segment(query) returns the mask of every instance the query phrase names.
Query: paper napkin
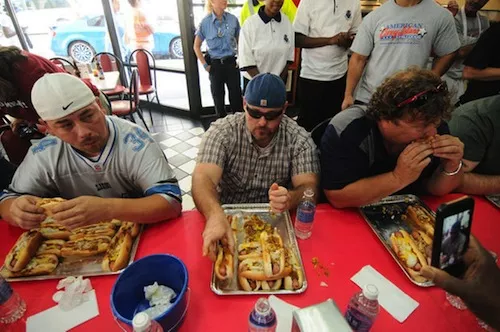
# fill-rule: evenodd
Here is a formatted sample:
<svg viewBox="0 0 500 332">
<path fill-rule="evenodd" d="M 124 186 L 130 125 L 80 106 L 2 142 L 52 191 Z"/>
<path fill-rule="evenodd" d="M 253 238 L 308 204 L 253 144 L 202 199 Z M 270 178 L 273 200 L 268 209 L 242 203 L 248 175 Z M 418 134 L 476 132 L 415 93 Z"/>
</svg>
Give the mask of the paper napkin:
<svg viewBox="0 0 500 332">
<path fill-rule="evenodd" d="M 268 298 L 271 306 L 274 310 L 276 314 L 277 318 L 277 332 L 290 332 L 292 327 L 293 311 L 299 309 L 299 308 L 284 301 L 273 295 Z"/>
<path fill-rule="evenodd" d="M 405 321 L 412 312 L 418 307 L 419 303 L 406 294 L 372 267 L 370 265 L 366 265 L 357 273 L 351 278 L 352 281 L 362 288 L 368 284 L 373 284 L 378 288 L 379 292 L 378 300 L 381 306 L 393 316 L 397 320 L 401 323 Z"/>
</svg>

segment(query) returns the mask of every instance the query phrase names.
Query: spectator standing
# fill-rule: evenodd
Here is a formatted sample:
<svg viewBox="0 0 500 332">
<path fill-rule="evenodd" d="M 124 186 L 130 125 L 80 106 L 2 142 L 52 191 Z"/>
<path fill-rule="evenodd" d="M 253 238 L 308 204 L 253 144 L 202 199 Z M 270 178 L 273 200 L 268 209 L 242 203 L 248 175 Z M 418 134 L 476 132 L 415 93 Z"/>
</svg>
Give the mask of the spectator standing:
<svg viewBox="0 0 500 332">
<path fill-rule="evenodd" d="M 132 51 L 136 49 L 145 49 L 152 52 L 154 45 L 154 38 L 153 34 L 154 32 L 153 28 L 148 19 L 141 4 L 141 0 L 128 0 L 131 7 L 131 11 L 130 16 L 128 20 L 127 37 L 129 47 Z"/>
<path fill-rule="evenodd" d="M 245 0 L 240 15 L 240 24 L 243 25 L 246 20 L 251 16 L 258 12 L 258 11 L 264 4 L 265 0 Z M 287 16 L 291 23 L 293 22 L 296 14 L 297 8 L 293 0 L 284 0 L 282 8 L 282 13 Z"/>
</svg>

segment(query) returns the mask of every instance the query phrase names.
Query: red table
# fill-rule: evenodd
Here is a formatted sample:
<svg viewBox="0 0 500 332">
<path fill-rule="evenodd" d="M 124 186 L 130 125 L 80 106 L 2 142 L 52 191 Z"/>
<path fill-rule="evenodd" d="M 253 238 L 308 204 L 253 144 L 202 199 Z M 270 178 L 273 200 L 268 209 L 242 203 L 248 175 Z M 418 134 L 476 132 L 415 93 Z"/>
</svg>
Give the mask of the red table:
<svg viewBox="0 0 500 332">
<path fill-rule="evenodd" d="M 303 307 L 324 301 L 331 297 L 343 311 L 351 296 L 360 289 L 349 279 L 365 265 L 370 264 L 403 291 L 421 304 L 402 325 L 383 309 L 373 327 L 372 331 L 481 331 L 474 316 L 468 310 L 458 311 L 448 303 L 442 290 L 435 288 L 420 288 L 410 282 L 356 210 L 337 210 L 324 203 L 318 206 L 312 238 L 299 243 L 309 285 L 304 294 L 280 297 L 295 306 Z M 245 331 L 247 324 L 247 316 L 259 296 L 218 296 L 211 292 L 209 285 L 212 263 L 201 255 L 201 235 L 204 225 L 204 219 L 197 211 L 185 212 L 179 219 L 151 226 L 143 233 L 136 257 L 140 258 L 153 253 L 170 253 L 182 258 L 189 271 L 189 286 L 191 290 L 191 302 L 181 331 Z M 500 233 L 500 211 L 483 198 L 477 197 L 472 232 L 487 248 L 500 254 L 500 243 L 497 238 Z M 92 284 L 97 293 L 100 315 L 78 327 L 73 331 L 120 331 L 113 318 L 109 303 L 110 292 L 117 276 L 92 277 Z M 25 318 L 55 305 L 51 299 L 58 281 L 49 281 L 12 283 L 13 288 L 25 299 L 28 307 Z M 4 257 L 22 231 L 0 223 L 0 259 Z M 329 268 L 330 277 L 319 276 L 311 263 L 312 257 L 318 257 L 321 263 Z M 440 203 L 454 199 L 460 195 L 449 195 L 443 198 L 429 198 L 425 200 L 434 211 Z M 0 327 L 0 331 L 24 331 L 24 322 L 8 327 Z M 322 280 L 328 284 L 328 288 L 319 286 Z"/>
</svg>

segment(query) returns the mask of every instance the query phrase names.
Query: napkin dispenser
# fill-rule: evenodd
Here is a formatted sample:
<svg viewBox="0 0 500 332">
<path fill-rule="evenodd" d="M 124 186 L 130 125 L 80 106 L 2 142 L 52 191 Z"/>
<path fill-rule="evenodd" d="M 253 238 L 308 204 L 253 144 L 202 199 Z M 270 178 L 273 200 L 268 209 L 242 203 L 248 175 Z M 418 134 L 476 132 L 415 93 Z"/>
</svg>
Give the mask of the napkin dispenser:
<svg viewBox="0 0 500 332">
<path fill-rule="evenodd" d="M 292 332 L 327 332 L 331 331 L 340 332 L 352 332 L 351 328 L 346 321 L 335 303 L 331 298 L 325 301 L 302 309 L 295 310 L 293 313 L 293 317 Z"/>
</svg>

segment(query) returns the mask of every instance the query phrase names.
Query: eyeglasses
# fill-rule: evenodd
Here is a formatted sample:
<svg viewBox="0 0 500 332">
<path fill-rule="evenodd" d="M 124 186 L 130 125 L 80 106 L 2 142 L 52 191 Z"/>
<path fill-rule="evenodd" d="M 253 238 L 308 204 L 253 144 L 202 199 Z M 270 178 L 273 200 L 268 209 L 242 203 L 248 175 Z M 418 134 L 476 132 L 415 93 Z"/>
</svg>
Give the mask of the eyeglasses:
<svg viewBox="0 0 500 332">
<path fill-rule="evenodd" d="M 263 116 L 267 121 L 271 121 L 276 119 L 282 115 L 283 110 L 281 109 L 282 110 L 273 111 L 265 113 L 259 111 L 248 106 L 246 106 L 246 110 L 251 117 L 255 119 L 259 119 Z"/>
<path fill-rule="evenodd" d="M 424 105 L 428 100 L 430 96 L 431 95 L 446 92 L 447 90 L 447 85 L 444 81 L 440 83 L 440 84 L 433 88 L 422 91 L 411 97 L 397 104 L 397 108 L 401 108 L 402 107 L 410 104 L 414 107 L 419 107 Z"/>
</svg>

